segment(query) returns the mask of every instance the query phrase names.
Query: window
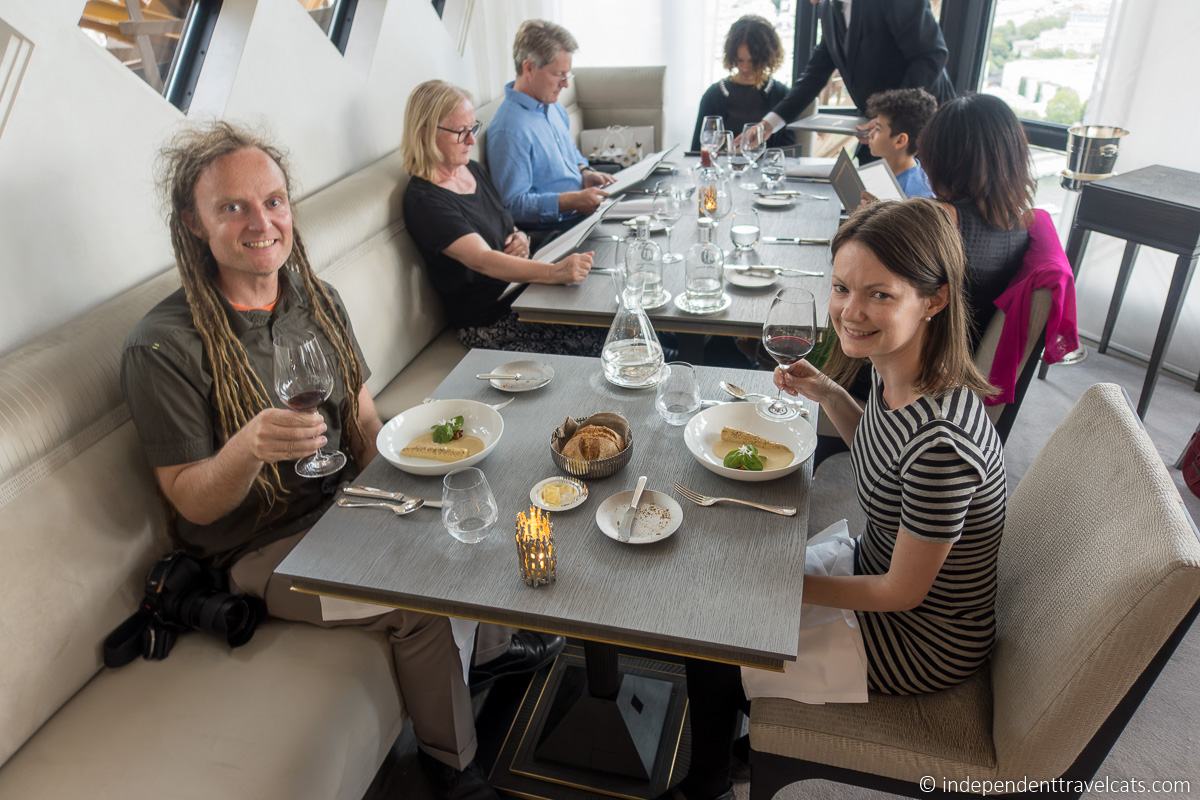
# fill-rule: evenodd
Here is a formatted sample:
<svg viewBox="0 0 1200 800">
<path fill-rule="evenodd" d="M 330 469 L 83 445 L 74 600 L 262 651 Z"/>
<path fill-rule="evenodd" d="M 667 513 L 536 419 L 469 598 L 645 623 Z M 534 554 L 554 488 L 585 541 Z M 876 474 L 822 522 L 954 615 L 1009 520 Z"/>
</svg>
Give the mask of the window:
<svg viewBox="0 0 1200 800">
<path fill-rule="evenodd" d="M 298 0 L 301 4 L 340 52 L 344 54 L 358 0 Z"/>
<path fill-rule="evenodd" d="M 105 49 L 183 112 L 187 110 L 222 0 L 88 0 L 78 25 L 90 39 Z"/>
</svg>

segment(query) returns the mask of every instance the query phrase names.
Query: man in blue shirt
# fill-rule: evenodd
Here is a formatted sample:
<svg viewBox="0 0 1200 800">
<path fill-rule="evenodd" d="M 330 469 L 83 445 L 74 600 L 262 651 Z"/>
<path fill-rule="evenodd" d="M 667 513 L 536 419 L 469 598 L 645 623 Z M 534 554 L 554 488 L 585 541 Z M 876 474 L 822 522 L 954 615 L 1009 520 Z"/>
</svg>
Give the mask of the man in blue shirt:
<svg viewBox="0 0 1200 800">
<path fill-rule="evenodd" d="M 488 167 L 503 202 L 521 228 L 529 230 L 555 228 L 572 221 L 578 214 L 591 214 L 607 195 L 601 188 L 613 182 L 612 176 L 591 170 L 572 139 L 568 114 L 556 100 L 571 78 L 572 53 L 579 47 L 573 36 L 559 25 L 543 20 L 528 20 L 519 27 L 514 42 L 514 62 L 518 78 L 505 86 L 505 98 L 488 127 L 486 145 Z"/>
</svg>

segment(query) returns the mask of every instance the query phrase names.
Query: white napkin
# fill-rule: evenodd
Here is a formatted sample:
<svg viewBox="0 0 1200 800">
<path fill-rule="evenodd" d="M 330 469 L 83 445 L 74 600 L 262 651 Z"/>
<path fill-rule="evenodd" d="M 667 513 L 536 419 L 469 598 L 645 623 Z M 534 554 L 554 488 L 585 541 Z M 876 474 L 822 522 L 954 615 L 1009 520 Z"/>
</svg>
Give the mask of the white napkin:
<svg viewBox="0 0 1200 800">
<path fill-rule="evenodd" d="M 802 610 L 799 637 L 799 654 L 796 662 L 785 662 L 784 673 L 748 668 L 741 669 L 743 686 L 748 698 L 763 697 L 779 697 L 809 704 L 867 702 L 867 662 L 860 629 L 854 611 L 804 604 Z M 806 550 L 805 575 L 853 575 L 854 542 L 843 519 L 827 528 L 811 540 Z"/>
<path fill-rule="evenodd" d="M 640 215 L 653 216 L 653 198 L 622 199 L 615 204 L 611 210 L 606 213 L 605 219 L 614 221 L 630 219 Z"/>
<path fill-rule="evenodd" d="M 323 596 L 319 597 L 321 603 L 322 617 L 323 621 L 333 621 L 367 619 L 394 611 L 393 607 Z M 469 674 L 472 661 L 477 622 L 451 617 L 450 620 L 453 638 L 458 648 L 462 665 L 464 683 L 469 683 Z"/>
<path fill-rule="evenodd" d="M 786 177 L 799 178 L 807 178 L 828 179 L 836 160 L 832 158 L 801 157 L 789 161 L 785 171 Z"/>
</svg>

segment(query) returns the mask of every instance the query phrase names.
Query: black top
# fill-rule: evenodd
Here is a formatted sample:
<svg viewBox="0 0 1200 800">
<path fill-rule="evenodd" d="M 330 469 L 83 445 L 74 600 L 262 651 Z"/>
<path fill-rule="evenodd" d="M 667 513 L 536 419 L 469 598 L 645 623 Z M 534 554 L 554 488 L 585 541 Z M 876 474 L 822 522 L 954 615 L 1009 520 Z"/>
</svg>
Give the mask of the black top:
<svg viewBox="0 0 1200 800">
<path fill-rule="evenodd" d="M 726 130 L 733 132 L 735 136 L 741 133 L 744 125 L 761 121 L 765 115 L 784 99 L 787 93 L 787 86 L 771 78 L 763 88 L 736 83 L 726 78 L 711 85 L 702 96 L 695 125 L 691 149 L 695 151 L 700 150 L 700 132 L 702 120 L 706 116 L 715 115 L 723 118 Z M 794 144 L 794 133 L 785 128 L 772 135 L 768 140 L 768 147 L 785 147 Z"/>
<path fill-rule="evenodd" d="M 971 352 L 975 351 L 996 310 L 994 302 L 1005 290 L 1020 270 L 1029 241 L 1028 230 L 1022 226 L 1012 230 L 1004 230 L 992 227 L 983 219 L 973 202 L 966 200 L 953 203 L 958 215 L 958 226 L 963 243 L 967 264 L 966 289 L 973 325 L 970 335 Z"/>
<path fill-rule="evenodd" d="M 877 92 L 900 88 L 926 88 L 940 103 L 956 95 L 944 67 L 949 52 L 928 0 L 853 0 L 848 30 L 839 3 L 822 0 L 816 12 L 821 22 L 822 39 L 813 49 L 802 74 L 785 98 L 773 110 L 786 121 L 792 121 L 813 101 L 828 82 L 834 70 L 838 70 L 860 114 L 864 115 L 868 98 Z"/>
<path fill-rule="evenodd" d="M 994 643 L 997 561 L 1005 522 L 1006 482 L 1002 445 L 979 397 L 961 386 L 939 397 L 922 396 L 910 405 L 892 411 L 883 400 L 883 384 L 872 370 L 872 392 L 856 432 L 851 450 L 857 493 L 868 522 L 855 549 L 855 575 L 887 574 L 899 533 L 922 540 L 953 543 L 924 601 L 907 612 L 857 612 L 867 657 L 870 689 L 887 694 L 911 694 L 937 691 L 963 682 L 986 662 Z"/>
<path fill-rule="evenodd" d="M 515 294 L 499 302 L 499 297 L 508 284 L 473 270 L 445 254 L 444 250 L 459 238 L 472 233 L 479 234 L 492 249 L 503 250 L 505 241 L 514 228 L 513 218 L 503 205 L 488 175 L 478 163 L 471 161 L 467 166 L 476 181 L 476 191 L 471 194 L 459 194 L 417 177 L 412 177 L 404 193 L 403 212 L 406 227 L 422 256 L 432 283 L 443 302 L 451 325 L 460 328 L 492 324 L 506 314 Z"/>
<path fill-rule="evenodd" d="M 262 382 L 270 402 L 277 408 L 286 408 L 274 387 L 274 340 L 276 331 L 313 331 L 333 371 L 334 386 L 329 398 L 317 408 L 327 424 L 328 450 L 340 449 L 348 458 L 346 468 L 324 479 L 306 479 L 296 474 L 293 461 L 279 462 L 278 468 L 286 494 L 268 510 L 258 490 L 251 490 L 237 507 L 215 522 L 201 526 L 174 513 L 171 523 L 173 537 L 193 555 L 212 560 L 217 567 L 231 563 L 242 554 L 311 527 L 334 500 L 338 484 L 358 474 L 352 451 L 342 434 L 348 394 L 335 359 L 335 351 L 316 322 L 306 294 L 288 278 L 289 270 L 281 269 L 279 298 L 272 310 L 237 311 L 221 297 L 221 304 L 235 337 L 245 349 L 251 368 Z M 122 389 L 147 460 L 155 467 L 192 463 L 213 456 L 225 443 L 215 405 L 211 366 L 182 288 L 155 306 L 135 327 L 125 342 L 121 368 Z M 370 374 L 339 295 L 330 285 L 325 284 L 361 364 L 364 382 Z"/>
</svg>

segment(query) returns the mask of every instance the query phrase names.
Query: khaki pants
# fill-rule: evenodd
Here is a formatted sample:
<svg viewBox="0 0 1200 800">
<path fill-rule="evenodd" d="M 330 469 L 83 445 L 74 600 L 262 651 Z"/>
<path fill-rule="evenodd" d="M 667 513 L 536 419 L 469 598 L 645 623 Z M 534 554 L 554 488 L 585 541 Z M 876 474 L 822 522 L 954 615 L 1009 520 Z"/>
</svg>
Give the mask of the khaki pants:
<svg viewBox="0 0 1200 800">
<path fill-rule="evenodd" d="M 271 617 L 326 627 L 352 626 L 371 631 L 386 631 L 391 645 L 393 668 L 399 693 L 422 749 L 445 764 L 461 770 L 474 759 L 476 750 L 473 709 L 469 691 L 463 680 L 462 664 L 447 618 L 399 609 L 367 619 L 323 621 L 319 597 L 291 591 L 287 579 L 273 577 L 274 569 L 303 537 L 302 533 L 272 543 L 237 560 L 230 569 L 231 590 L 262 597 Z"/>
</svg>

